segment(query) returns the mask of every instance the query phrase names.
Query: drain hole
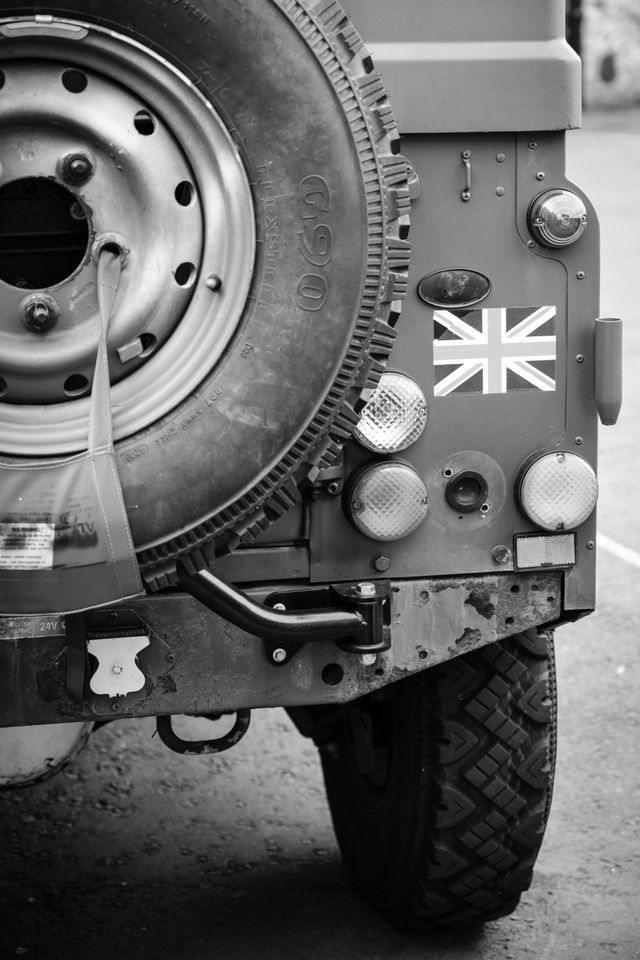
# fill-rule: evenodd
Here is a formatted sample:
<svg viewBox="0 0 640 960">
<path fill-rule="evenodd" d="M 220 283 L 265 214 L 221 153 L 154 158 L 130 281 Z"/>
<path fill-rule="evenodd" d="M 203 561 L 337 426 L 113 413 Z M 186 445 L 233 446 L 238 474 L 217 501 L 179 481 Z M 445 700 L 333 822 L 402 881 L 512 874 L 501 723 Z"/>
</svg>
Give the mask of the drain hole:
<svg viewBox="0 0 640 960">
<path fill-rule="evenodd" d="M 65 380 L 64 387 L 64 392 L 70 397 L 79 397 L 87 393 L 89 386 L 89 381 L 84 375 L 76 374 L 72 374 Z"/>
<path fill-rule="evenodd" d="M 143 349 L 139 356 L 144 359 L 152 354 L 157 346 L 157 339 L 155 335 L 148 333 L 142 333 L 139 338 Z"/>
<path fill-rule="evenodd" d="M 179 286 L 187 286 L 193 279 L 195 272 L 195 264 L 188 262 L 186 262 L 179 265 L 176 269 L 174 274 L 176 282 Z"/>
<path fill-rule="evenodd" d="M 74 194 L 53 181 L 45 178 L 26 178 L 9 182 L 0 188 L 0 279 L 13 286 L 25 289 L 40 289 L 62 282 L 78 268 L 85 258 L 89 236 L 89 226 L 86 218 L 77 219 L 77 200 Z"/>
<path fill-rule="evenodd" d="M 84 91 L 88 84 L 88 78 L 82 71 L 74 69 L 68 69 L 63 72 L 62 77 L 62 83 L 66 90 L 73 93 L 80 93 Z"/>
<path fill-rule="evenodd" d="M 156 122 L 153 116 L 146 110 L 139 110 L 134 117 L 134 124 L 135 128 L 141 135 L 148 136 L 154 133 L 156 126 Z"/>
<path fill-rule="evenodd" d="M 342 681 L 344 674 L 344 669 L 338 664 L 332 663 L 325 666 L 322 671 L 322 681 L 329 686 L 337 686 Z"/>
<path fill-rule="evenodd" d="M 194 193 L 194 189 L 192 183 L 188 181 L 182 181 L 177 185 L 175 192 L 175 197 L 178 203 L 183 206 L 189 206 L 192 200 Z"/>
<path fill-rule="evenodd" d="M 8 388 L 7 386 L 7 382 L 3 379 L 5 378 L 0 377 L 0 396 L 4 396 L 6 393 Z"/>
</svg>

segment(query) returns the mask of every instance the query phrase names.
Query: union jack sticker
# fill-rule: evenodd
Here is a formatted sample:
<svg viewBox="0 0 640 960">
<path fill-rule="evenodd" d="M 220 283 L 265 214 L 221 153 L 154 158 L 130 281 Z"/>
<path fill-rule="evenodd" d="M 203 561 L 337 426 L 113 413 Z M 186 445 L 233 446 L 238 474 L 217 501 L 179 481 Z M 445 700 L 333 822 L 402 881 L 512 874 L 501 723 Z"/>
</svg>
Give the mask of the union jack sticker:
<svg viewBox="0 0 640 960">
<path fill-rule="evenodd" d="M 439 397 L 455 394 L 492 394 L 526 390 L 531 391 L 556 391 L 555 363 L 556 359 L 556 306 L 538 306 L 453 310 L 434 310 L 434 353 L 435 379 L 434 396 Z"/>
</svg>

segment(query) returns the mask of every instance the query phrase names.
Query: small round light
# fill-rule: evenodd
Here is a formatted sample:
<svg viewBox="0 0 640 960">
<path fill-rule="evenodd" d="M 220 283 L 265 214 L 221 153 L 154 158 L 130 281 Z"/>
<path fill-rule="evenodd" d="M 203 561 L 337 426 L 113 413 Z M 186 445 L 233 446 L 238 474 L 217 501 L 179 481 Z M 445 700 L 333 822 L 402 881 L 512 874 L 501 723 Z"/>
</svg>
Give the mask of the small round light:
<svg viewBox="0 0 640 960">
<path fill-rule="evenodd" d="M 533 202 L 529 211 L 529 229 L 535 239 L 545 246 L 554 248 L 567 246 L 578 240 L 585 230 L 587 223 L 587 213 L 585 205 L 579 197 L 571 191 L 563 189 L 556 189 L 540 194 Z"/>
<path fill-rule="evenodd" d="M 359 472 L 348 486 L 347 512 L 351 521 L 358 530 L 371 539 L 378 541 L 398 540 L 408 536 L 416 530 L 425 519 L 428 508 L 428 501 L 426 487 L 417 472 L 407 464 L 395 462 L 385 462 L 367 466 Z"/>
<path fill-rule="evenodd" d="M 378 453 L 394 453 L 404 450 L 416 441 L 424 430 L 427 420 L 427 406 L 424 394 L 416 382 L 408 376 L 398 373 L 388 372 L 383 374 L 374 393 L 363 409 L 359 423 L 355 431 L 355 436 L 364 447 Z"/>
<path fill-rule="evenodd" d="M 543 529 L 551 531 L 576 528 L 589 517 L 595 508 L 598 492 L 597 478 L 593 469 L 581 456 L 568 452 L 558 452 L 540 457 L 527 468 L 520 482 L 520 500 L 523 510 L 532 522 Z"/>
</svg>

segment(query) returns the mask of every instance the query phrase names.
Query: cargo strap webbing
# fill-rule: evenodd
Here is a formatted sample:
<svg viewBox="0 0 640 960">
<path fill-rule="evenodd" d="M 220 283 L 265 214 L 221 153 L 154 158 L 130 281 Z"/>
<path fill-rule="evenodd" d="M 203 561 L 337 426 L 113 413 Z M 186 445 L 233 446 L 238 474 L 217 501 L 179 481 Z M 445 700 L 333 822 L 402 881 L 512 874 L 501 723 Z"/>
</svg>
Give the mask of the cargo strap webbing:
<svg viewBox="0 0 640 960">
<path fill-rule="evenodd" d="M 52 614 L 77 612 L 135 597 L 144 593 L 128 521 L 114 453 L 107 346 L 107 331 L 118 293 L 122 266 L 120 257 L 106 247 L 99 255 L 97 282 L 100 328 L 89 414 L 87 451 L 65 459 L 0 463 L 0 615 Z"/>
</svg>

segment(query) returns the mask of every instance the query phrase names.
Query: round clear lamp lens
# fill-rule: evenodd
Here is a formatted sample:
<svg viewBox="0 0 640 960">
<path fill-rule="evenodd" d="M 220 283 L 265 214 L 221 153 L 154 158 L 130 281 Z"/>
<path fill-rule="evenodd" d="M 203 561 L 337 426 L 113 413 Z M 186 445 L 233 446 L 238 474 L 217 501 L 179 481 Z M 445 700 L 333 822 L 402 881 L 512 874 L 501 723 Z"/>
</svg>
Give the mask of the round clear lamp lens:
<svg viewBox="0 0 640 960">
<path fill-rule="evenodd" d="M 549 247 L 564 247 L 578 240 L 586 228 L 587 220 L 587 213 L 585 205 L 579 197 L 570 191 L 558 189 L 541 194 L 532 204 L 529 216 L 529 224 L 532 235 L 542 244 Z"/>
<path fill-rule="evenodd" d="M 355 431 L 355 436 L 362 445 L 368 449 L 380 453 L 394 453 L 404 450 L 416 441 L 424 430 L 427 420 L 427 407 L 424 395 L 417 383 L 407 376 L 396 373 L 384 373 L 374 393 L 363 409 L 359 423 Z"/>
<path fill-rule="evenodd" d="M 353 524 L 366 536 L 377 541 L 399 540 L 413 533 L 425 519 L 427 512 L 427 493 L 425 485 L 414 469 L 405 464 L 393 463 L 382 463 L 371 467 L 361 474 L 353 486 L 349 500 L 349 511 Z"/>
<path fill-rule="evenodd" d="M 534 524 L 547 530 L 573 529 L 585 521 L 595 508 L 598 492 L 597 478 L 592 468 L 583 458 L 568 452 L 546 455 L 537 460 L 527 469 L 520 486 L 520 497 L 523 509 Z"/>
</svg>

